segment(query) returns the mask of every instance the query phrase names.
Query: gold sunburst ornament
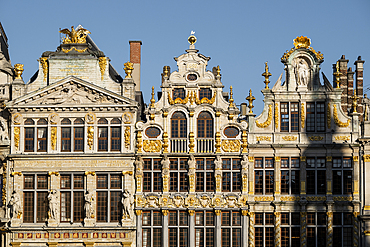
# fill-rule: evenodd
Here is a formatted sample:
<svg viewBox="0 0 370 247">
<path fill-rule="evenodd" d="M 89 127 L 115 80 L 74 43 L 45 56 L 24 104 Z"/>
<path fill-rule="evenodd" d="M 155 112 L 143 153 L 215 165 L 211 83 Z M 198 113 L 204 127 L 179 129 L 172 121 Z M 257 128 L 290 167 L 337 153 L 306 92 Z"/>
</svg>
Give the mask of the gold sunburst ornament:
<svg viewBox="0 0 370 247">
<path fill-rule="evenodd" d="M 300 36 L 293 40 L 293 43 L 296 49 L 303 48 L 307 48 L 309 47 L 311 43 L 310 39 L 305 36 L 304 38 L 304 36 Z"/>
</svg>

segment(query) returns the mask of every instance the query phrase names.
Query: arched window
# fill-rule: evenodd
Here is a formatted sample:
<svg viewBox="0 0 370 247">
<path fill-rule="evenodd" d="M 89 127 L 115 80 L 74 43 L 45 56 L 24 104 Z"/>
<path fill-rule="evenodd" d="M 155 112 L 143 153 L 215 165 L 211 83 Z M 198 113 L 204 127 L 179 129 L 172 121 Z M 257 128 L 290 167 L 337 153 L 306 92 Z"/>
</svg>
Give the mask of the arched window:
<svg viewBox="0 0 370 247">
<path fill-rule="evenodd" d="M 197 122 L 197 137 L 200 138 L 213 138 L 213 120 L 212 115 L 208 112 L 201 112 L 198 117 Z"/>
<path fill-rule="evenodd" d="M 171 137 L 174 138 L 186 138 L 187 136 L 187 120 L 185 114 L 181 112 L 176 112 L 172 115 L 171 122 Z"/>
</svg>

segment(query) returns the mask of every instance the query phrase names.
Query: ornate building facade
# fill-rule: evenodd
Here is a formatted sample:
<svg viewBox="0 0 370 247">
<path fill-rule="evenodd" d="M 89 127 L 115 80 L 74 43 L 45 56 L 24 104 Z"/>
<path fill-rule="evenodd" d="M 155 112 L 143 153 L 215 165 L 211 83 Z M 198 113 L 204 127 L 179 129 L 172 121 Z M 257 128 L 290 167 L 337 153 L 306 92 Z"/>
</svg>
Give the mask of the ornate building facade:
<svg viewBox="0 0 370 247">
<path fill-rule="evenodd" d="M 196 38 L 193 34 L 188 39 L 190 45 L 185 53 L 176 58 L 177 69 L 164 66 L 157 102 L 153 86 L 149 105 L 144 107 L 140 90 L 140 41 L 130 41 L 130 62 L 125 63 L 126 78 L 122 78 L 91 39 L 87 30 L 81 27 L 61 30 L 66 36 L 55 52 L 44 52 L 39 60 L 39 71 L 25 84 L 22 78 L 23 64 L 10 65 L 6 34 L 0 24 L 0 99 L 2 103 L 0 117 L 0 149 L 2 156 L 1 246 L 244 246 L 366 246 L 370 244 L 370 203 L 366 181 L 370 159 L 370 129 L 368 115 L 370 102 L 363 94 L 363 61 L 358 57 L 353 73 L 344 55 L 333 68 L 333 84 L 324 75 L 321 83 L 319 72 L 324 56 L 311 47 L 310 39 L 302 36 L 294 39 L 294 47 L 283 54 L 281 61 L 285 67 L 277 82 L 269 89 L 271 73 L 266 62 L 263 75 L 265 79 L 263 112 L 257 117 L 253 112 L 253 94 L 246 91 L 247 101 L 239 106 L 234 102 L 232 90 L 224 90 L 219 65 L 210 71 L 206 67 L 210 58 L 203 55 L 195 48 Z"/>
</svg>

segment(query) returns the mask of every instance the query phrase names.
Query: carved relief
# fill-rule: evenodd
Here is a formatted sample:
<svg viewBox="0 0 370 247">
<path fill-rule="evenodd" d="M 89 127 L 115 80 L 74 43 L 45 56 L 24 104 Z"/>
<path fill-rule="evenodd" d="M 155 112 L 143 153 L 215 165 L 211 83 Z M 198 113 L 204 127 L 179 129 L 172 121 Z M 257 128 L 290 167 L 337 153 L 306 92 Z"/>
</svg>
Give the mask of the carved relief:
<svg viewBox="0 0 370 247">
<path fill-rule="evenodd" d="M 239 140 L 223 140 L 221 145 L 224 152 L 239 152 L 240 150 L 241 145 Z"/>
<path fill-rule="evenodd" d="M 259 123 L 257 119 L 256 122 L 257 127 L 261 128 L 265 128 L 269 126 L 271 124 L 272 118 L 272 106 L 271 104 L 267 107 L 269 107 L 268 112 L 268 116 L 265 122 L 263 123 Z"/>
<path fill-rule="evenodd" d="M 122 194 L 122 197 L 121 201 L 122 205 L 122 219 L 132 219 L 133 213 L 133 207 L 134 201 L 133 197 L 130 192 L 129 192 L 126 188 Z"/>
<path fill-rule="evenodd" d="M 350 123 L 350 119 L 347 120 L 347 122 L 341 122 L 338 117 L 338 113 L 337 106 L 336 104 L 333 105 L 334 113 L 333 111 L 334 120 L 337 126 L 340 127 L 348 127 Z"/>
<path fill-rule="evenodd" d="M 22 115 L 20 113 L 17 113 L 13 114 L 13 123 L 16 125 L 22 124 L 21 123 L 23 119 Z"/>
<path fill-rule="evenodd" d="M 9 202 L 9 204 L 8 204 L 11 210 L 11 215 L 12 219 L 20 219 L 22 215 L 21 208 L 21 202 L 19 194 L 17 191 L 13 191 L 13 193 Z"/>
<path fill-rule="evenodd" d="M 56 150 L 57 136 L 57 127 L 51 127 L 51 146 L 52 150 Z"/>
<path fill-rule="evenodd" d="M 160 152 L 162 148 L 162 144 L 161 140 L 144 140 L 143 144 L 143 148 L 145 152 Z"/>
<path fill-rule="evenodd" d="M 86 193 L 84 197 L 85 201 L 84 207 L 85 211 L 85 216 L 87 219 L 91 219 L 94 218 L 94 209 L 93 205 L 94 199 L 92 192 L 93 191 L 86 191 Z"/>
<path fill-rule="evenodd" d="M 19 150 L 20 134 L 20 127 L 14 127 L 14 141 L 15 149 L 18 150 Z"/>
<path fill-rule="evenodd" d="M 0 117 L 0 142 L 9 141 L 8 128 L 7 122 L 1 115 Z"/>
<path fill-rule="evenodd" d="M 58 216 L 59 205 L 58 205 L 59 200 L 58 193 L 56 190 L 50 190 L 50 191 L 47 198 L 49 202 L 49 211 L 48 213 L 49 219 L 53 219 L 56 220 Z"/>
<path fill-rule="evenodd" d="M 87 129 L 87 143 L 89 147 L 90 151 L 92 149 L 93 145 L 94 129 L 94 127 L 93 126 L 89 126 Z"/>
<path fill-rule="evenodd" d="M 297 140 L 297 136 L 283 136 L 282 139 L 286 141 L 296 141 Z"/>
<path fill-rule="evenodd" d="M 125 148 L 128 149 L 129 149 L 130 145 L 130 141 L 131 131 L 130 132 L 131 127 L 130 126 L 126 126 L 124 136 L 125 144 Z"/>
</svg>

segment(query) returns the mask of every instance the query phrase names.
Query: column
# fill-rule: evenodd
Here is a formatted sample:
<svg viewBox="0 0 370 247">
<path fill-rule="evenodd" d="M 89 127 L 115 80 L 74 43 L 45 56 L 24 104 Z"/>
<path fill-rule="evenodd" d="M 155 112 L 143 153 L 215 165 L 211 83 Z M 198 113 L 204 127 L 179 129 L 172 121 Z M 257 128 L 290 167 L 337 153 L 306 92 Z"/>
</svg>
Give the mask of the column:
<svg viewBox="0 0 370 247">
<path fill-rule="evenodd" d="M 138 247 L 142 247 L 142 210 L 137 210 L 135 211 L 136 213 L 136 217 L 137 215 L 136 220 L 137 218 L 136 222 L 137 224 L 136 237 L 136 246 Z"/>
<path fill-rule="evenodd" d="M 301 237 L 300 242 L 301 240 L 301 247 L 305 247 L 307 243 L 306 238 L 307 224 L 306 220 L 307 214 L 307 212 L 300 212 L 301 220 Z M 302 211 L 302 208 L 301 209 Z"/>
<path fill-rule="evenodd" d="M 256 213 L 252 212 L 250 212 L 248 213 L 249 217 L 249 247 L 254 247 L 255 230 L 254 229 L 254 214 Z"/>
<path fill-rule="evenodd" d="M 326 179 L 327 183 L 326 190 L 326 195 L 328 199 L 327 200 L 330 198 L 332 198 L 332 156 L 326 156 Z M 331 200 L 333 199 L 330 199 Z"/>
<path fill-rule="evenodd" d="M 280 195 L 280 176 L 281 158 L 279 156 L 275 156 L 274 173 L 274 180 L 275 186 L 274 191 L 274 195 Z"/>
<path fill-rule="evenodd" d="M 327 246 L 330 247 L 332 246 L 333 242 L 333 212 L 327 212 Z"/>
<path fill-rule="evenodd" d="M 281 244 L 281 237 L 280 220 L 280 214 L 282 213 L 278 212 L 274 212 L 275 217 L 274 226 L 274 242 L 275 246 L 280 246 Z"/>
<path fill-rule="evenodd" d="M 359 219 L 358 217 L 360 213 L 358 212 L 353 212 L 354 219 L 353 224 L 354 224 L 353 227 L 353 231 L 354 229 L 353 234 L 354 234 L 353 237 L 354 237 L 353 241 L 353 245 L 354 247 L 358 247 L 359 245 L 359 231 L 360 227 L 359 223 Z M 365 246 L 367 246 L 366 243 Z"/>
<path fill-rule="evenodd" d="M 249 164 L 249 185 L 248 192 L 249 190 L 249 195 L 254 195 L 254 158 L 253 156 L 249 156 L 248 158 Z"/>
<path fill-rule="evenodd" d="M 305 156 L 301 156 L 300 159 L 300 175 L 301 187 L 300 196 L 305 196 L 306 194 L 306 158 Z"/>
<path fill-rule="evenodd" d="M 248 217 L 247 219 L 248 214 L 248 210 L 242 210 L 242 241 L 242 247 L 247 247 L 248 245 Z"/>
<path fill-rule="evenodd" d="M 189 246 L 195 246 L 195 220 L 194 216 L 195 212 L 194 210 L 190 210 L 188 211 L 189 215 Z"/>
<path fill-rule="evenodd" d="M 216 233 L 215 231 L 216 241 L 215 240 L 216 245 L 214 246 L 218 247 L 221 247 L 222 243 L 221 226 L 221 210 L 215 210 L 216 218 L 215 227 Z"/>
<path fill-rule="evenodd" d="M 162 245 L 163 247 L 167 247 L 168 245 L 168 210 L 162 210 L 163 217 L 162 232 Z"/>
</svg>

